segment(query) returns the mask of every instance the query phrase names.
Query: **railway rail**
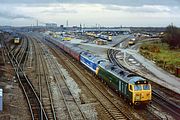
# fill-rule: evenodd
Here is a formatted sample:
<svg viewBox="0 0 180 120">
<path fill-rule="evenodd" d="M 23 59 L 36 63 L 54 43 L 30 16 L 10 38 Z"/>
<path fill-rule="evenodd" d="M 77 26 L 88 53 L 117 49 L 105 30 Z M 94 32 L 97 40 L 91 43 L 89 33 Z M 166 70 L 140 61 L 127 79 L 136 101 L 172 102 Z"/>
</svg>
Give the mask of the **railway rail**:
<svg viewBox="0 0 180 120">
<path fill-rule="evenodd" d="M 78 111 L 81 112 L 80 109 L 80 108 L 75 109 L 75 108 L 76 107 L 72 108 L 74 99 L 70 92 L 69 90 L 68 92 L 68 88 L 65 84 L 65 83 L 60 82 L 59 76 L 58 75 L 62 74 L 61 71 L 58 70 L 59 66 L 58 65 L 54 60 L 54 59 L 47 50 L 47 49 L 38 39 L 30 38 L 34 41 L 34 45 L 36 45 L 35 51 L 36 51 L 35 59 L 37 59 L 36 62 L 36 68 L 40 68 L 38 69 L 36 69 L 38 74 L 37 73 L 39 84 L 43 83 L 42 82 L 41 79 L 44 78 L 43 80 L 47 82 L 46 83 L 48 87 L 48 91 L 50 99 L 50 102 L 47 102 L 47 99 L 45 100 L 42 99 L 43 104 L 45 107 L 45 111 L 50 111 L 51 110 L 46 110 L 49 108 L 53 111 L 53 119 L 86 119 L 82 112 L 81 115 L 77 115 Z M 61 106 L 63 103 L 64 101 L 66 108 Z M 59 95 L 55 94 L 59 91 L 60 91 L 61 95 Z M 48 107 L 47 103 L 50 103 L 51 107 L 50 107 Z M 63 111 L 67 114 L 64 116 L 63 116 L 64 114 L 62 113 Z M 44 89 L 42 94 L 46 93 L 45 92 Z M 57 74 L 57 70 L 59 73 L 61 74 Z M 61 79 L 65 77 L 63 76 L 62 76 Z M 47 112 L 48 115 L 50 112 Z M 40 73 L 39 75 L 39 71 L 41 71 Z M 41 91 L 42 90 L 38 91 L 41 92 Z M 78 104 L 76 103 L 75 103 L 76 105 Z M 51 117 L 52 119 L 52 114 Z M 66 90 L 65 88 L 66 86 Z M 44 94 L 43 96 L 45 96 Z M 61 100 L 62 102 L 60 102 Z M 44 77 L 45 76 L 47 77 Z M 79 117 L 80 116 L 82 117 Z"/>
<path fill-rule="evenodd" d="M 5 43 L 3 43 L 4 49 L 11 63 L 14 68 L 15 73 L 23 92 L 24 92 L 25 98 L 26 96 L 27 103 L 29 107 L 30 112 L 32 120 L 41 119 L 40 115 L 40 111 L 42 108 L 44 119 L 48 120 L 47 119 L 47 116 L 42 105 L 42 104 L 39 99 L 36 91 L 28 78 L 24 72 L 21 66 L 20 61 L 18 61 L 15 57 L 10 51 L 10 50 Z M 28 49 L 27 46 L 22 53 L 26 53 Z M 22 54 L 23 58 L 27 55 L 23 54 Z M 24 62 L 26 61 L 24 61 L 20 59 L 22 64 Z"/>
<path fill-rule="evenodd" d="M 16 59 L 17 59 L 19 55 L 22 56 L 21 53 L 22 52 L 24 52 L 24 48 L 26 48 L 26 46 L 27 42 L 24 41 L 28 40 L 24 37 L 22 41 L 19 45 L 14 46 L 9 52 L 11 52 L 14 56 Z"/>
<path fill-rule="evenodd" d="M 173 113 L 173 117 L 177 119 L 179 119 L 180 117 L 180 113 L 177 111 L 180 111 L 180 106 L 171 101 L 166 98 L 165 98 L 158 93 L 157 91 L 153 90 L 153 101 L 159 104 L 164 108 L 166 108 L 172 115 Z"/>
<path fill-rule="evenodd" d="M 73 119 L 87 119 L 83 112 L 81 111 L 80 107 L 77 102 L 73 95 L 72 96 L 71 92 L 68 87 L 65 81 L 65 77 L 62 72 L 60 68 L 59 67 L 58 63 L 54 59 L 47 50 L 46 47 L 42 47 L 42 48 L 45 53 L 48 53 L 48 55 L 46 54 L 45 55 L 47 62 L 50 66 L 49 67 L 53 76 L 54 76 L 52 80 L 51 79 L 51 83 L 55 83 L 58 88 L 60 94 L 62 94 L 59 96 L 62 96 L 63 100 L 61 103 L 65 103 L 64 104 L 68 113 L 66 113 L 67 117 L 68 115 L 67 120 L 68 118 Z M 40 45 L 43 46 L 45 45 Z M 53 90 L 52 92 L 54 92 Z"/>
<path fill-rule="evenodd" d="M 50 88 L 48 82 L 48 71 L 47 64 L 46 64 L 44 59 L 43 54 L 44 53 L 39 46 L 39 43 L 35 40 L 29 36 L 28 35 L 29 41 L 33 42 L 32 43 L 32 47 L 34 48 L 34 56 L 33 60 L 34 59 L 36 71 L 34 76 L 36 76 L 38 81 L 38 85 L 36 86 L 38 86 L 37 91 L 38 89 L 39 98 L 43 105 L 43 106 L 48 118 L 48 120 L 56 120 L 55 107 L 54 109 L 53 100 L 51 94 Z M 41 109 L 41 115 L 43 118 L 43 112 Z"/>
</svg>

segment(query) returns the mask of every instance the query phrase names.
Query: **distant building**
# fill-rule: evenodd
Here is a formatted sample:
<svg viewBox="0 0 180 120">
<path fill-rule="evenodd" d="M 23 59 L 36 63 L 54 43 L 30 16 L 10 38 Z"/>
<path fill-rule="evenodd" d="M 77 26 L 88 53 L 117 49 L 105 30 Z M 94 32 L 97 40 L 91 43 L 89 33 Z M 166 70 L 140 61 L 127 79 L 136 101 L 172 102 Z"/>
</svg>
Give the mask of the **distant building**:
<svg viewBox="0 0 180 120">
<path fill-rule="evenodd" d="M 56 28 L 57 26 L 57 24 L 55 23 L 46 23 L 46 27 L 51 28 Z"/>
<path fill-rule="evenodd" d="M 106 27 L 108 28 L 103 27 L 105 28 L 95 27 L 94 28 L 90 27 L 89 28 L 88 27 L 84 28 L 81 30 L 84 32 L 113 32 L 124 33 L 128 33 L 126 34 L 131 33 L 131 29 L 129 28 L 118 28 L 110 27 L 112 28 Z"/>
</svg>

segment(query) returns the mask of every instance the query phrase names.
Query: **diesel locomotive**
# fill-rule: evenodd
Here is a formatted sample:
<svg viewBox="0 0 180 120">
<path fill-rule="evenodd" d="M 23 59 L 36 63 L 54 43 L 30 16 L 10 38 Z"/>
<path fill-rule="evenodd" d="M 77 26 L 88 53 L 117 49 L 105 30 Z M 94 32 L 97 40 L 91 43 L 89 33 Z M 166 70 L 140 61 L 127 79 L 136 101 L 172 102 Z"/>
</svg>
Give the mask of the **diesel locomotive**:
<svg viewBox="0 0 180 120">
<path fill-rule="evenodd" d="M 123 70 L 117 66 L 112 64 L 107 61 L 99 64 L 96 71 L 97 76 L 101 78 L 103 80 L 112 88 L 125 98 L 127 99 L 129 103 L 134 105 L 147 104 L 151 101 L 151 86 L 149 82 L 145 79 L 139 76 L 128 72 Z"/>
</svg>

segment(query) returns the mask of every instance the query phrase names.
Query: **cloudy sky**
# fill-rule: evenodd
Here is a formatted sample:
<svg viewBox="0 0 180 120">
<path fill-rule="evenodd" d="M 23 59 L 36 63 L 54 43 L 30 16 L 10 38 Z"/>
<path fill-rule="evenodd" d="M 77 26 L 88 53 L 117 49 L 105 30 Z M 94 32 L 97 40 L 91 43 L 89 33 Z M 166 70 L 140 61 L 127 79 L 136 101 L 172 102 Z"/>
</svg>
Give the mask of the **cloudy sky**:
<svg viewBox="0 0 180 120">
<path fill-rule="evenodd" d="M 175 25 L 180 27 L 180 0 L 0 0 L 0 25 L 24 26 L 31 25 L 36 25 L 37 19 L 42 26 L 45 23 L 54 23 L 66 25 L 66 21 L 68 20 L 69 26 L 83 24 L 87 26 L 94 26 L 98 25 L 103 26 L 158 26 L 166 26 L 172 23 Z"/>
</svg>

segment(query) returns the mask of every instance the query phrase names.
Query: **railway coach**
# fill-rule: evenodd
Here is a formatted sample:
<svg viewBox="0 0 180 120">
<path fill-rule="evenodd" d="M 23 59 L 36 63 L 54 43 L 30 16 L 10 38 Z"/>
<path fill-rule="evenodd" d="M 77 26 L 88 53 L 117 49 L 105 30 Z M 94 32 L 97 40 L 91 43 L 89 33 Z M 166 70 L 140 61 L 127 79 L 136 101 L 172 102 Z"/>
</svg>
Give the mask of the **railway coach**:
<svg viewBox="0 0 180 120">
<path fill-rule="evenodd" d="M 130 104 L 137 105 L 150 103 L 148 102 L 151 101 L 151 85 L 147 82 L 149 81 L 139 76 L 125 71 L 120 68 L 119 67 L 108 62 L 102 62 L 104 63 L 100 63 L 97 69 L 96 75 L 97 74 L 98 78 L 99 77 L 112 88 L 122 95 Z"/>
<path fill-rule="evenodd" d="M 71 44 L 68 44 L 66 42 L 60 42 L 60 44 L 63 44 L 63 50 L 66 51 L 69 54 L 71 55 L 70 53 L 71 53 L 71 47 L 73 46 Z M 64 43 L 64 44 L 63 43 Z"/>
<path fill-rule="evenodd" d="M 83 51 L 83 50 L 77 47 L 73 46 L 71 49 L 70 55 L 75 59 L 78 61 L 80 61 L 80 55 Z"/>
<path fill-rule="evenodd" d="M 50 38 L 46 37 L 46 39 L 44 39 L 52 43 L 60 48 L 70 55 L 78 61 L 80 61 L 80 54 L 83 50 L 79 48 L 74 45 L 72 45 L 65 41 L 59 41 L 56 39 L 51 40 Z"/>
<path fill-rule="evenodd" d="M 96 56 L 86 51 L 82 51 L 80 55 L 80 62 L 86 66 L 88 68 L 94 73 L 96 73 L 96 68 L 97 70 L 98 64 L 100 64 L 102 62 L 106 61 L 106 60 L 98 56 Z"/>
</svg>

